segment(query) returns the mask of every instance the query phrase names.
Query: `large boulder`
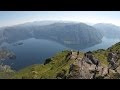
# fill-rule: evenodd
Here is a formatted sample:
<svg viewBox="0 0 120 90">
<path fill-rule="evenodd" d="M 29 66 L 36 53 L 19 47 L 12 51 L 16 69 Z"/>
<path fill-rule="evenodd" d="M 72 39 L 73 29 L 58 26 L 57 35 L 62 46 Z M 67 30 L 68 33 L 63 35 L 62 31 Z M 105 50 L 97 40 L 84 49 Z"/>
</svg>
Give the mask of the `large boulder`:
<svg viewBox="0 0 120 90">
<path fill-rule="evenodd" d="M 95 64 L 91 64 L 85 61 L 87 60 L 83 59 L 81 60 L 79 60 L 77 64 L 73 64 L 73 67 L 72 67 L 68 76 L 69 79 L 98 79 L 96 78 L 100 79 L 98 78 L 103 78 L 107 77 L 108 73 L 108 68 L 104 66 L 104 67 L 101 65 L 100 64 L 96 70 L 96 65 Z"/>
</svg>

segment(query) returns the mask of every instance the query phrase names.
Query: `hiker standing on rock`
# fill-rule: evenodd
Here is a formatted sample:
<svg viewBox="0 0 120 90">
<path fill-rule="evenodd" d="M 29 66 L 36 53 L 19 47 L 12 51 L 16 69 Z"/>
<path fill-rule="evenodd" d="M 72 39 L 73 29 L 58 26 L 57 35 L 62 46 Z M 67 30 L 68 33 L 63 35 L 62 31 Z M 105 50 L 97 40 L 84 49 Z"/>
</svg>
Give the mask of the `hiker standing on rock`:
<svg viewBox="0 0 120 90">
<path fill-rule="evenodd" d="M 77 51 L 77 56 L 75 60 L 78 59 L 79 53 L 79 51 Z"/>
<path fill-rule="evenodd" d="M 69 60 L 70 59 L 72 55 L 72 51 L 71 51 L 66 55 L 65 59 Z"/>
</svg>

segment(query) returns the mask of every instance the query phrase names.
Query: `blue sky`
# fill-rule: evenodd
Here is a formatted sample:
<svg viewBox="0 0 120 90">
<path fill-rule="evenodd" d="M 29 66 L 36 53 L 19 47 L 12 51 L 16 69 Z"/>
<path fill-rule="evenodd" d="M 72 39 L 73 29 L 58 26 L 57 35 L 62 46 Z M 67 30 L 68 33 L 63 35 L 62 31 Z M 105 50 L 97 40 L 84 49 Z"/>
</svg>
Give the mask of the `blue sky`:
<svg viewBox="0 0 120 90">
<path fill-rule="evenodd" d="M 47 20 L 61 20 L 70 21 L 85 22 L 94 23 L 92 24 L 99 23 L 111 23 L 117 25 L 119 25 L 120 27 L 120 11 L 0 11 L 0 27 L 5 26 L 9 26 L 23 23 L 28 22 L 36 21 Z"/>
</svg>

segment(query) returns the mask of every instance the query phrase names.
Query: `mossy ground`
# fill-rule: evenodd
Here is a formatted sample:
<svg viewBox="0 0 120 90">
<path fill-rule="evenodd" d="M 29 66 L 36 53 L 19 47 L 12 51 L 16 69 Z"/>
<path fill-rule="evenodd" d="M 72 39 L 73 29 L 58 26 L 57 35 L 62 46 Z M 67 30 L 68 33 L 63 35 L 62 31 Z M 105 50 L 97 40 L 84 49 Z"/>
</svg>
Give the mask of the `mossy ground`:
<svg viewBox="0 0 120 90">
<path fill-rule="evenodd" d="M 60 73 L 64 70 L 66 73 L 67 74 L 68 74 L 70 66 L 70 64 L 74 63 L 77 61 L 75 60 L 71 60 L 71 59 L 69 60 L 65 59 L 65 56 L 70 52 L 68 51 L 63 51 L 59 53 L 57 53 L 54 57 L 50 58 L 52 59 L 52 61 L 45 65 L 41 64 L 38 64 L 30 66 L 19 71 L 15 73 L 16 74 L 12 77 L 14 78 L 18 78 L 18 79 L 22 78 L 26 78 L 30 79 L 28 78 L 32 79 L 30 78 L 47 79 L 55 79 L 58 73 Z M 83 57 L 83 53 L 81 53 L 80 56 Z M 34 72 L 34 73 L 31 72 L 35 71 Z"/>
<path fill-rule="evenodd" d="M 60 52 L 55 55 L 54 57 L 50 58 L 51 59 L 50 62 L 46 63 L 45 65 L 43 64 L 38 64 L 26 67 L 26 68 L 19 70 L 21 71 L 11 72 L 0 72 L 0 77 L 14 79 L 56 79 L 56 76 L 59 74 L 57 73 L 62 73 L 60 74 L 64 73 L 66 75 L 68 74 L 70 66 L 70 64 L 75 63 L 73 64 L 77 63 L 77 60 L 72 59 L 74 60 L 69 59 L 71 60 L 69 60 L 65 59 L 66 55 L 70 52 L 67 50 Z M 110 49 L 113 51 L 117 51 L 118 49 L 120 52 L 120 43 L 118 43 L 109 48 L 105 50 L 101 49 L 94 51 L 93 52 L 94 56 L 98 59 L 100 60 L 101 64 L 105 66 L 108 65 L 107 59 L 107 55 Z M 81 52 L 79 55 L 79 57 L 83 58 L 81 57 L 83 57 L 83 53 Z"/>
</svg>

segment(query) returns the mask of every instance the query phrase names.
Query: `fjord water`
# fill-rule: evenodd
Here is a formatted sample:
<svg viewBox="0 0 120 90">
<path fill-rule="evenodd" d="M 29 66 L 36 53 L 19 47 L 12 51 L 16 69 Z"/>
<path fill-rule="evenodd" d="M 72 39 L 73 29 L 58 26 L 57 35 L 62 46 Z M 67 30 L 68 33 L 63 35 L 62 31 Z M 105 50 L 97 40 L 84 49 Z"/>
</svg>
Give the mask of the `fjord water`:
<svg viewBox="0 0 120 90">
<path fill-rule="evenodd" d="M 21 42 L 23 43 L 22 45 L 18 45 L 16 46 L 13 44 L 5 44 L 1 46 L 5 46 L 9 49 L 13 51 L 16 55 L 16 59 L 13 60 L 11 59 L 4 61 L 3 63 L 11 66 L 13 69 L 18 70 L 25 67 L 35 64 L 37 64 L 44 63 L 45 59 L 51 57 L 56 54 L 56 53 L 61 51 L 63 50 L 72 49 L 53 41 L 41 39 L 30 38 L 30 39 L 19 41 L 17 42 Z M 86 51 L 84 52 L 91 50 L 91 51 L 93 50 L 102 49 L 106 49 L 116 43 L 120 41 L 119 39 L 110 39 L 103 37 L 102 42 L 99 44 L 92 46 L 92 47 L 81 50 L 82 51 Z M 79 48 L 76 50 L 80 50 Z"/>
<path fill-rule="evenodd" d="M 102 42 L 99 44 L 93 46 L 89 48 L 84 49 L 83 51 L 91 51 L 101 49 L 106 49 L 110 47 L 115 44 L 115 43 L 120 42 L 120 39 L 115 38 L 117 39 L 113 38 L 115 39 L 111 38 L 108 38 L 104 37 L 102 38 Z"/>
<path fill-rule="evenodd" d="M 46 40 L 40 39 L 31 38 L 26 40 L 20 41 L 18 41 L 24 43 L 21 45 L 14 46 L 14 44 L 8 44 L 3 46 L 5 46 L 15 53 L 16 55 L 16 59 L 12 60 L 11 59 L 4 61 L 4 64 L 10 65 L 13 69 L 18 70 L 22 68 L 26 67 L 30 65 L 44 63 L 44 60 L 47 58 L 52 56 L 56 53 L 63 50 L 68 49 L 70 49 L 53 41 Z"/>
</svg>

